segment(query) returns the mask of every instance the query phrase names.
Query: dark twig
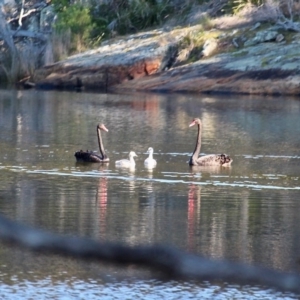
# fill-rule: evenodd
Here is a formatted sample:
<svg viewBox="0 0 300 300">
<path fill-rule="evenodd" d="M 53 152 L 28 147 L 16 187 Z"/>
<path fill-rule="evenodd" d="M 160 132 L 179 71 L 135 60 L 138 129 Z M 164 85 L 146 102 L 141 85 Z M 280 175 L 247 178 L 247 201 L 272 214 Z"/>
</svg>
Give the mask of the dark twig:
<svg viewBox="0 0 300 300">
<path fill-rule="evenodd" d="M 36 229 L 11 221 L 4 217 L 0 216 L 0 239 L 4 242 L 28 248 L 30 250 L 46 253 L 60 254 L 61 255 L 118 264 L 134 264 L 146 267 L 162 272 L 171 278 L 175 279 L 194 280 L 211 280 L 216 279 L 238 284 L 258 284 L 275 288 L 279 290 L 294 292 L 300 294 L 300 276 L 296 274 L 289 274 L 254 266 L 226 261 L 216 261 L 195 255 L 186 253 L 171 247 L 161 246 L 141 246 L 131 247 L 116 243 L 110 243 L 98 242 L 90 239 L 77 237 L 64 237 L 59 235 Z"/>
<path fill-rule="evenodd" d="M 23 37 L 32 38 L 40 40 L 44 42 L 47 41 L 47 36 L 44 34 L 40 32 L 35 32 L 27 30 L 17 30 L 15 31 L 11 30 L 10 33 L 12 37 Z"/>
</svg>

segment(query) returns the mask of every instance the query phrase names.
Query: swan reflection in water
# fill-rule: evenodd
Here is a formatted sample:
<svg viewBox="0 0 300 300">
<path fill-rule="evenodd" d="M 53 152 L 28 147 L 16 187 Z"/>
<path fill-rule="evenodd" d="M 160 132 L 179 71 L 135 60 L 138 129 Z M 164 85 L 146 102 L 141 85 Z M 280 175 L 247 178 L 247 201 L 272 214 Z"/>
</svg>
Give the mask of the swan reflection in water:
<svg viewBox="0 0 300 300">
<path fill-rule="evenodd" d="M 155 215 L 156 209 L 155 211 L 156 197 L 155 191 L 153 188 L 154 181 L 153 180 L 153 169 L 148 169 L 148 175 L 147 173 L 148 180 L 146 186 L 146 191 L 147 201 L 148 203 L 147 208 L 145 212 L 145 218 L 147 221 L 148 226 L 147 230 L 149 238 L 153 239 L 153 236 L 154 238 L 156 232 L 155 227 L 156 229 L 155 222 Z"/>
<path fill-rule="evenodd" d="M 211 177 L 215 179 L 219 175 L 223 177 L 224 173 L 227 175 L 231 173 L 231 168 L 223 168 L 211 166 L 194 166 L 190 168 L 190 176 L 192 181 L 189 185 L 188 192 L 188 206 L 187 221 L 188 227 L 187 231 L 188 249 L 191 251 L 197 251 L 196 236 L 199 235 L 201 216 L 201 188 L 206 189 L 200 183 L 211 182 Z M 214 229 L 218 227 L 214 224 L 212 224 L 210 244 L 208 246 L 211 252 L 219 253 L 218 252 L 220 248 L 218 243 L 222 240 L 217 236 L 221 229 L 216 230 Z M 211 220 L 212 223 L 216 220 Z"/>
<path fill-rule="evenodd" d="M 198 183 L 207 181 L 210 181 L 210 176 L 217 177 L 217 175 L 223 176 L 224 175 L 229 175 L 231 172 L 231 167 L 224 168 L 220 168 L 220 166 L 194 166 L 190 168 L 190 176 L 192 181 L 189 185 L 188 192 L 188 206 L 187 221 L 188 227 L 187 231 L 188 239 L 188 249 L 192 251 L 197 251 L 197 245 L 195 245 L 195 237 L 201 229 L 200 227 L 201 207 L 201 190 L 202 186 Z"/>
<path fill-rule="evenodd" d="M 201 186 L 191 183 L 190 185 L 189 183 L 188 196 L 188 211 L 187 216 L 188 220 L 187 221 L 188 226 L 187 230 L 188 242 L 188 250 L 191 251 L 195 251 L 196 249 L 195 241 L 195 237 L 197 233 L 197 226 L 200 222 L 200 218 L 201 198 Z"/>
<path fill-rule="evenodd" d="M 127 182 L 128 184 L 128 188 L 131 194 L 135 192 L 136 183 L 135 170 L 136 172 L 135 165 L 133 165 L 125 167 L 119 165 L 118 167 L 116 164 L 116 168 L 121 176 L 124 176 L 124 183 L 127 187 Z"/>
<path fill-rule="evenodd" d="M 107 168 L 103 167 L 102 168 L 100 167 L 99 169 L 102 173 L 99 178 L 99 180 L 97 188 L 96 199 L 96 207 L 99 219 L 99 233 L 101 238 L 105 238 L 106 237 L 107 211 L 108 190 L 108 180 L 106 176 L 105 176 L 108 171 Z"/>
<path fill-rule="evenodd" d="M 106 234 L 106 217 L 107 213 L 108 195 L 108 179 L 107 177 L 109 173 L 108 164 L 97 164 L 99 165 L 91 164 L 87 164 L 83 162 L 75 162 L 76 169 L 84 175 L 91 174 L 93 178 L 97 177 L 98 179 L 95 196 L 95 208 L 92 210 L 97 214 L 94 218 L 98 225 L 94 227 L 98 230 L 99 237 L 104 238 Z M 96 170 L 95 168 L 96 165 Z"/>
<path fill-rule="evenodd" d="M 209 174 L 214 175 L 218 174 L 227 175 L 231 174 L 232 168 L 231 166 L 225 168 L 218 166 L 190 166 L 190 170 L 191 174 L 195 175 L 198 174 Z"/>
<path fill-rule="evenodd" d="M 146 168 L 147 172 L 147 175 L 146 176 L 148 179 L 146 183 L 146 189 L 149 194 L 152 194 L 153 190 L 153 168 Z"/>
</svg>

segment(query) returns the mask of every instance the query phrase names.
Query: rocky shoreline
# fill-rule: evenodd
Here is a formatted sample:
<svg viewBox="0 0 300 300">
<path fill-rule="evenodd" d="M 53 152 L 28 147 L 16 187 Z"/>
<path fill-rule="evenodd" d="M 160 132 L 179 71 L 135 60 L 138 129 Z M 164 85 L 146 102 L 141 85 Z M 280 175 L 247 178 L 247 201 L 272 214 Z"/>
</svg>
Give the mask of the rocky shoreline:
<svg viewBox="0 0 300 300">
<path fill-rule="evenodd" d="M 188 54 L 186 49 L 180 49 L 181 43 L 187 35 L 199 30 L 199 26 L 173 30 L 154 30 L 129 36 L 125 38 L 110 41 L 96 49 L 72 56 L 62 61 L 46 66 L 35 73 L 34 80 L 37 89 L 53 89 L 113 91 L 183 92 L 202 93 L 227 93 L 277 95 L 300 95 L 300 36 L 296 33 L 291 36 L 289 32 L 289 42 L 285 37 L 285 32 L 273 26 L 259 30 L 260 25 L 256 25 L 256 30 L 250 38 L 244 38 L 245 34 L 251 28 L 244 28 L 237 33 L 233 30 L 215 39 L 204 48 L 202 57 L 194 63 L 179 63 L 178 58 Z M 234 51 L 228 51 L 224 44 L 231 42 L 235 47 Z"/>
</svg>

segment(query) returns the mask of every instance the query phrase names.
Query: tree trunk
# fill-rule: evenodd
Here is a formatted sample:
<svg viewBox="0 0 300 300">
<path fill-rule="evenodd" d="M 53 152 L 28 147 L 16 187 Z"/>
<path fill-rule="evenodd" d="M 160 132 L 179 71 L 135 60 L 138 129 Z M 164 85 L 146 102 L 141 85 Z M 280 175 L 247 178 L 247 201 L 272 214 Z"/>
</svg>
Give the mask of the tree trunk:
<svg viewBox="0 0 300 300">
<path fill-rule="evenodd" d="M 11 55 L 11 63 L 10 70 L 6 70 L 7 75 L 9 81 L 13 81 L 17 78 L 19 71 L 20 65 L 20 61 L 17 48 L 16 47 L 14 43 L 13 38 L 11 34 L 11 32 L 5 19 L 5 16 L 3 10 L 3 3 L 4 2 L 0 1 L 0 32 L 4 41 L 7 45 L 10 51 Z"/>
</svg>

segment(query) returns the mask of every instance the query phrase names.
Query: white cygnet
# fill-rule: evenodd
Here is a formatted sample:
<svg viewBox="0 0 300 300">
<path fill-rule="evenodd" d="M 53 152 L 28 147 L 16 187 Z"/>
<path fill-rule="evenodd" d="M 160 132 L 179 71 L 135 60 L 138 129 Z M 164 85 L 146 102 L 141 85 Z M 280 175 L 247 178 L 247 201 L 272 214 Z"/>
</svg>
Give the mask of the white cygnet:
<svg viewBox="0 0 300 300">
<path fill-rule="evenodd" d="M 150 156 L 146 159 L 145 159 L 144 163 L 145 167 L 150 168 L 152 168 L 156 166 L 157 164 L 156 160 L 154 158 L 153 160 L 153 155 L 154 149 L 151 147 L 149 147 L 147 151 L 147 152 L 149 155 Z"/>
<path fill-rule="evenodd" d="M 116 161 L 115 163 L 116 167 L 120 167 L 129 168 L 135 167 L 135 164 L 134 157 L 137 157 L 137 155 L 134 151 L 130 151 L 129 156 L 129 161 L 128 159 L 124 159 Z"/>
</svg>

